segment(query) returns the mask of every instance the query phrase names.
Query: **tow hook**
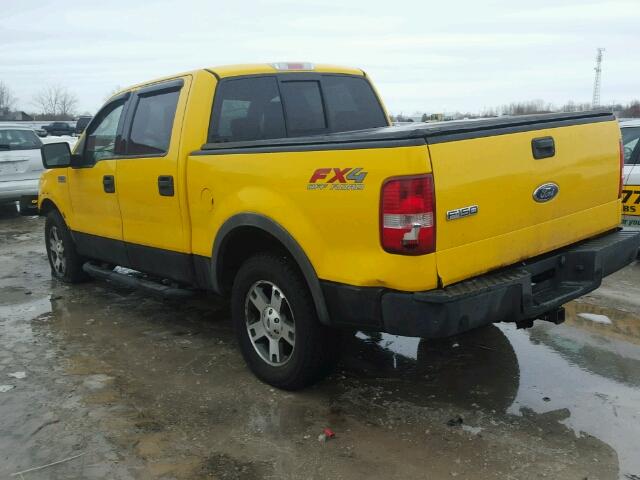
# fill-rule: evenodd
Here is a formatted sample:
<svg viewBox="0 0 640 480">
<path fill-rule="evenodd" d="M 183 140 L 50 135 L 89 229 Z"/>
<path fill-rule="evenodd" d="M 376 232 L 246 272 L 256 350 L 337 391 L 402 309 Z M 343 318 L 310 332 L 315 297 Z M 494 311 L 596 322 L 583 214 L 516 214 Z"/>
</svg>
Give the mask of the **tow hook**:
<svg viewBox="0 0 640 480">
<path fill-rule="evenodd" d="M 534 320 L 538 320 L 547 321 L 559 325 L 565 321 L 565 311 L 564 307 L 560 307 L 547 312 L 542 315 L 536 319 L 528 319 L 516 322 L 517 329 L 524 329 L 533 327 Z"/>
</svg>

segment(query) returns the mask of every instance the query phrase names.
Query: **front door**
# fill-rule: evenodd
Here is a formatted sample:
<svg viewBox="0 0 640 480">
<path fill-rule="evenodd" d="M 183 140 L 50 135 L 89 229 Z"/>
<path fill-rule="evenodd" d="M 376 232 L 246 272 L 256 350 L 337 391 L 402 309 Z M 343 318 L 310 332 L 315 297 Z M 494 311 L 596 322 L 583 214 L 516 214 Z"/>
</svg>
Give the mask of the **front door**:
<svg viewBox="0 0 640 480">
<path fill-rule="evenodd" d="M 122 223 L 118 197 L 117 159 L 119 155 L 121 132 L 127 95 L 123 95 L 103 107 L 89 127 L 84 138 L 77 146 L 72 161 L 72 168 L 68 169 L 68 181 L 72 212 L 71 218 L 67 219 L 80 253 L 86 256 L 123 265 L 127 265 L 126 254 L 122 240 Z"/>
<path fill-rule="evenodd" d="M 180 188 L 180 181 L 184 174 L 180 169 L 179 155 L 181 127 L 188 93 L 189 77 L 141 88 L 135 93 L 128 110 L 125 131 L 126 154 L 118 163 L 118 194 L 123 224 L 123 236 L 132 268 L 181 281 L 190 282 L 192 277 L 189 233 L 184 229 L 182 204 L 187 200 Z"/>
</svg>

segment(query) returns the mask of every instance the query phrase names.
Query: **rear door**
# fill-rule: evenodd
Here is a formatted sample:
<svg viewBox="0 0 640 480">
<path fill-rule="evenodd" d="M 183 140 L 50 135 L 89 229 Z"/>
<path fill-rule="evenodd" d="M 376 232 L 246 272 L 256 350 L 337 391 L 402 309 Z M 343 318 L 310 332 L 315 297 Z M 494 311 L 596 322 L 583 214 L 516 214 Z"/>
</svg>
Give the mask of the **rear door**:
<svg viewBox="0 0 640 480">
<path fill-rule="evenodd" d="M 181 187 L 185 174 L 186 164 L 179 161 L 180 144 L 182 124 L 190 83 L 190 77 L 184 77 L 142 88 L 133 95 L 126 122 L 126 156 L 119 160 L 118 171 L 119 188 L 118 192 L 123 224 L 123 235 L 132 268 L 142 271 L 189 282 L 191 278 L 190 247 L 190 236 L 187 230 L 181 205 L 185 203 Z"/>
</svg>

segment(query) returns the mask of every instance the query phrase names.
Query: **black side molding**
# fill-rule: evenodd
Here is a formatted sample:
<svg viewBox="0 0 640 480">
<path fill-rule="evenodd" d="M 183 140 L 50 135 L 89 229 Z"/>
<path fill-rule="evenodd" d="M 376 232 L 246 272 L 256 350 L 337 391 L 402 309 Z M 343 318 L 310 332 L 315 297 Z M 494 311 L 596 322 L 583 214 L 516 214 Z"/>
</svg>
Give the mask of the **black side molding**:
<svg viewBox="0 0 640 480">
<path fill-rule="evenodd" d="M 231 142 L 215 144 L 205 144 L 201 150 L 193 152 L 190 155 L 196 156 L 203 155 L 243 154 L 250 153 L 268 153 L 291 152 L 342 150 L 372 149 L 385 148 L 391 148 L 424 145 L 425 143 L 424 138 L 409 138 L 407 139 L 399 139 L 353 142 L 312 142 L 305 144 L 297 142 L 268 144 L 258 143 L 252 145 L 251 142 Z"/>
</svg>

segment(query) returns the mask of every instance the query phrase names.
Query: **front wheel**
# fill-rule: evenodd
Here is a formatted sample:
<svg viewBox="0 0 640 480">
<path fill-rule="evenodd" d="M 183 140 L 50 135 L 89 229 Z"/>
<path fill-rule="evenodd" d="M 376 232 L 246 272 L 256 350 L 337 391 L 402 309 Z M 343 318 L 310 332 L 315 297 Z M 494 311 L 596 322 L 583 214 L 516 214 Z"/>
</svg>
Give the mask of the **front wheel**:
<svg viewBox="0 0 640 480">
<path fill-rule="evenodd" d="M 254 374 L 266 383 L 285 390 L 297 390 L 312 384 L 326 374 L 335 356 L 331 330 L 319 323 L 311 295 L 303 278 L 290 260 L 271 254 L 259 254 L 246 261 L 241 267 L 235 279 L 232 291 L 232 315 L 235 329 L 243 357 Z"/>
<path fill-rule="evenodd" d="M 47 253 L 53 276 L 67 283 L 77 283 L 86 280 L 88 277 L 82 269 L 82 266 L 85 260 L 77 253 L 75 246 L 69 230 L 61 215 L 58 211 L 54 210 L 47 215 L 45 225 L 45 240 Z"/>
</svg>

